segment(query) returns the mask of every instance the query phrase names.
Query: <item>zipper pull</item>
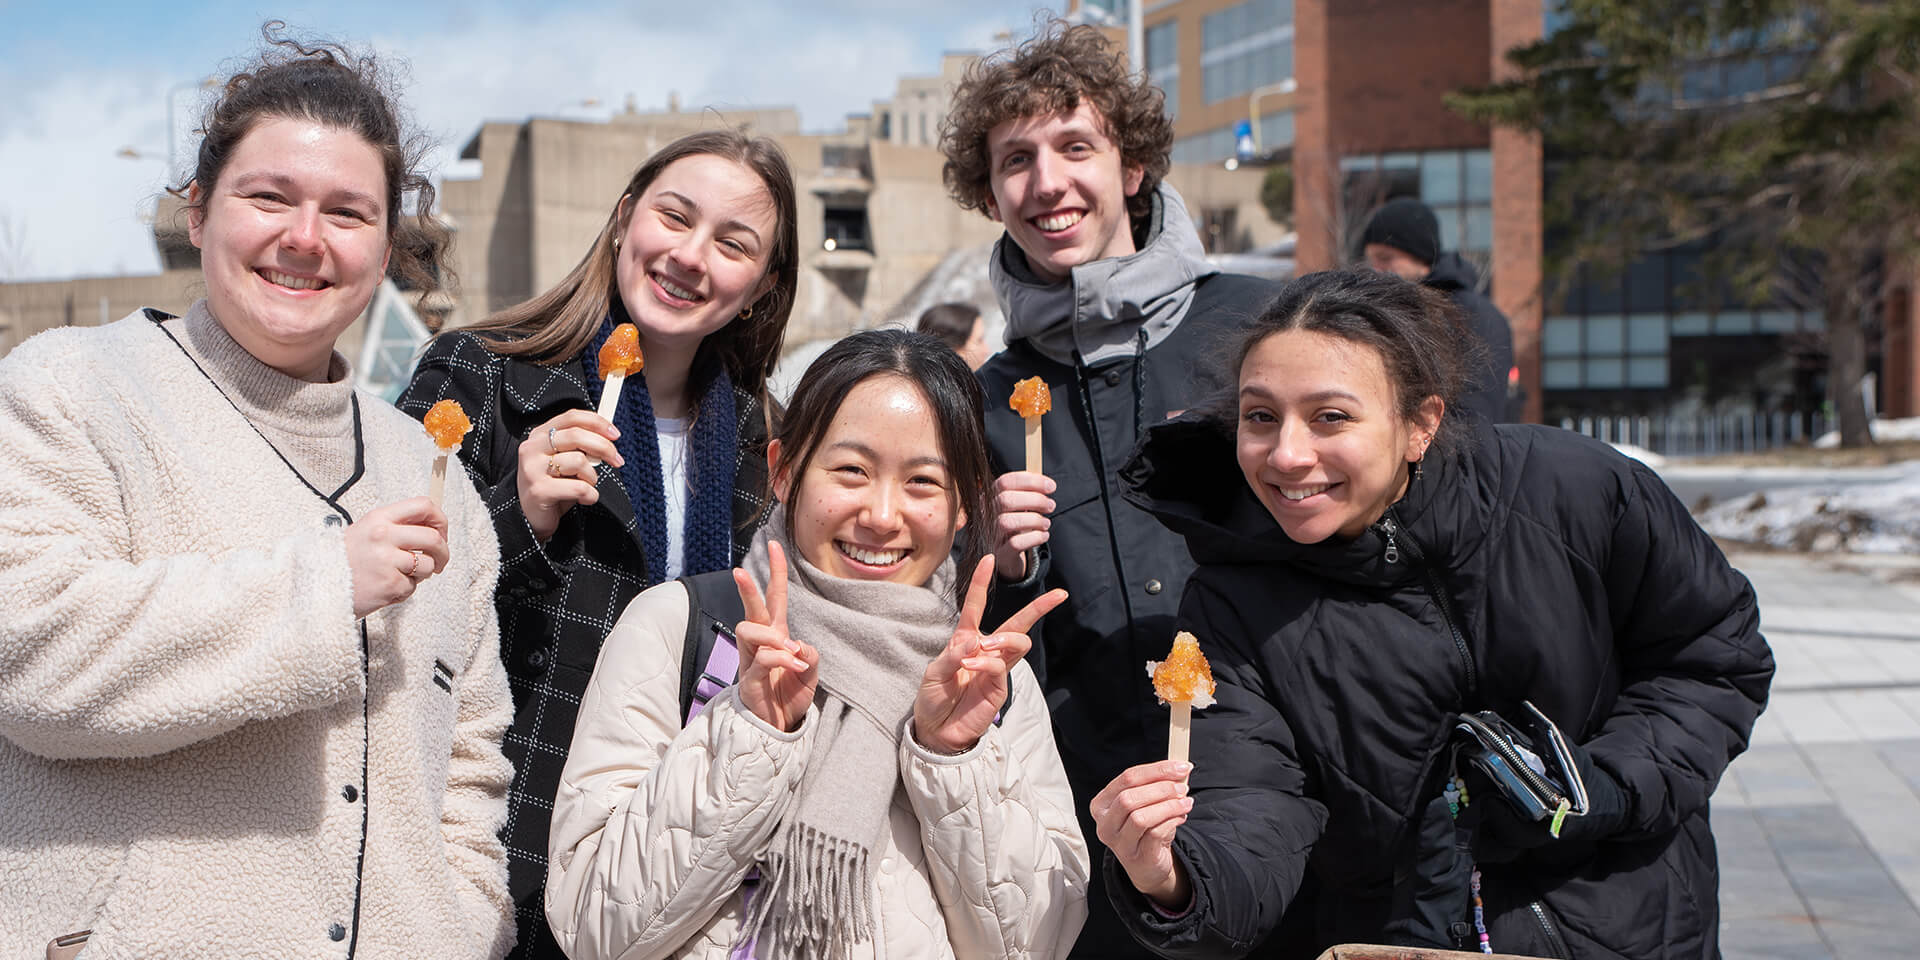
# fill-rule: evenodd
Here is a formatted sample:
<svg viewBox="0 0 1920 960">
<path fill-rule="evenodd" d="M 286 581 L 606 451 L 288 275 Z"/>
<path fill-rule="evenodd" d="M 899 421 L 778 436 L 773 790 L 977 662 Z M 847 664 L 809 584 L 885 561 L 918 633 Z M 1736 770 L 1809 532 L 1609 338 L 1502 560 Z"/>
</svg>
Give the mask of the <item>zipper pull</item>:
<svg viewBox="0 0 1920 960">
<path fill-rule="evenodd" d="M 1388 564 L 1397 564 L 1400 559 L 1400 552 L 1395 539 L 1396 526 L 1391 519 L 1386 519 L 1381 522 L 1381 528 L 1387 537 L 1384 553 L 1384 558 Z"/>
</svg>

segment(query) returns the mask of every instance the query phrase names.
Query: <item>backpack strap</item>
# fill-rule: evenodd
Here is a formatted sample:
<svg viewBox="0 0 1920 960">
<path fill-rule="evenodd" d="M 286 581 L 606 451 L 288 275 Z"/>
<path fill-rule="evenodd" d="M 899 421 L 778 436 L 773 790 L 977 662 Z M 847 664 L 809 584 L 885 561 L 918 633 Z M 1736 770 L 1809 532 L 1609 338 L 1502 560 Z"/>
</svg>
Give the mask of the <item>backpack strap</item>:
<svg viewBox="0 0 1920 960">
<path fill-rule="evenodd" d="M 683 651 L 680 691 L 683 723 L 698 715 L 713 698 L 735 682 L 739 665 L 738 648 L 733 629 L 744 617 L 744 610 L 729 568 L 680 578 L 689 595 L 689 614 Z"/>
</svg>

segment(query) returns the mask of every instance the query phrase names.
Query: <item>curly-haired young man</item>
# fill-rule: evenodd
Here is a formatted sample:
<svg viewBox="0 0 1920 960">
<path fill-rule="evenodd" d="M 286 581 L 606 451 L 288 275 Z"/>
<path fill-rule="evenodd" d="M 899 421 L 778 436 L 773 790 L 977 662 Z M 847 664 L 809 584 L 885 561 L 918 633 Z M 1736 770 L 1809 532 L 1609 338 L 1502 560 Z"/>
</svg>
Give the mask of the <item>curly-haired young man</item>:
<svg viewBox="0 0 1920 960">
<path fill-rule="evenodd" d="M 1164 181 L 1173 134 L 1160 91 L 1128 73 L 1122 59 L 1094 27 L 1054 25 L 1007 56 L 983 60 L 961 82 L 942 130 L 945 182 L 957 202 L 1006 225 L 990 261 L 990 274 L 1007 321 L 1008 347 L 977 371 L 990 399 L 1006 398 L 1017 380 L 1037 376 L 1046 381 L 1056 405 L 1042 432 L 1045 475 L 1025 471 L 1024 423 L 1002 402 L 989 403 L 986 428 L 996 471 L 998 607 L 1010 612 L 1044 590 L 1064 586 L 1071 597 L 1036 633 L 1031 661 L 1047 690 L 1057 738 L 1088 840 L 1096 838 L 1086 803 L 1119 772 L 1164 750 L 1165 711 L 1156 709 L 1141 664 L 1166 653 L 1181 592 L 1194 565 L 1182 540 L 1122 498 L 1119 472 L 1146 426 L 1209 400 L 1212 349 L 1275 291 L 1265 281 L 1220 273 L 1207 262 L 1184 202 Z M 1149 957 L 1115 921 L 1096 869 L 1089 901 L 1090 917 L 1073 955 L 1084 957 Z"/>
</svg>

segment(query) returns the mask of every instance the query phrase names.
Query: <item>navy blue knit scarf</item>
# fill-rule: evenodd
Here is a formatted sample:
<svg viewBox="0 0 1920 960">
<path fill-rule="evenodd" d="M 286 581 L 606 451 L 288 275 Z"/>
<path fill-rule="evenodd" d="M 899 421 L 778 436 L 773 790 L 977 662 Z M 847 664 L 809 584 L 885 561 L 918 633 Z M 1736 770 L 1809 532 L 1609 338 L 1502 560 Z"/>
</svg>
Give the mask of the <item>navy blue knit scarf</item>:
<svg viewBox="0 0 1920 960">
<path fill-rule="evenodd" d="M 699 399 L 691 434 L 687 477 L 691 490 L 686 502 L 682 572 L 687 575 L 723 569 L 731 566 L 733 493 L 738 441 L 735 401 L 732 384 L 722 364 L 716 366 Z M 620 434 L 615 444 L 625 461 L 618 473 L 634 507 L 645 556 L 647 585 L 666 580 L 668 542 L 663 475 L 654 412 L 644 376 L 628 377 L 612 420 Z M 589 400 L 597 407 L 604 383 L 598 375 L 597 355 L 616 323 L 610 315 L 589 343 L 583 356 Z"/>
</svg>

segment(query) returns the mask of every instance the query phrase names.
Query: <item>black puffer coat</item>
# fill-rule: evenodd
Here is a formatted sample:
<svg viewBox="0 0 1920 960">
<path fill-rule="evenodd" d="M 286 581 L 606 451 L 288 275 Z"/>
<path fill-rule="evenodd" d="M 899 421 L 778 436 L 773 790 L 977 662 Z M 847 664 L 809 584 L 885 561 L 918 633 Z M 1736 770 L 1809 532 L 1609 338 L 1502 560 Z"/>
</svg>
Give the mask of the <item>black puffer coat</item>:
<svg viewBox="0 0 1920 960">
<path fill-rule="evenodd" d="M 1456 253 L 1450 252 L 1437 259 L 1423 283 L 1448 295 L 1462 312 L 1465 322 L 1478 339 L 1484 351 L 1476 355 L 1471 374 L 1472 382 L 1461 398 L 1462 404 L 1493 424 L 1512 420 L 1507 391 L 1507 376 L 1514 363 L 1511 328 L 1508 318 L 1478 289 L 1480 278 L 1475 268 Z"/>
<path fill-rule="evenodd" d="M 1773 668 L 1750 587 L 1653 472 L 1596 442 L 1557 429 L 1453 421 L 1472 443 L 1450 458 L 1431 456 L 1403 499 L 1356 540 L 1293 544 L 1244 485 L 1227 428 L 1185 419 L 1156 427 L 1126 473 L 1132 500 L 1184 535 L 1197 562 L 1180 613 L 1213 662 L 1220 704 L 1194 716 L 1194 811 L 1174 842 L 1197 892 L 1193 909 L 1172 921 L 1151 909 L 1108 858 L 1107 877 L 1120 913 L 1137 937 L 1168 957 L 1310 956 L 1328 944 L 1381 940 L 1395 878 L 1409 867 L 1412 822 L 1438 789 L 1453 715 L 1471 708 L 1517 716 L 1521 700 L 1532 700 L 1624 788 L 1630 806 L 1625 829 L 1594 844 L 1549 846 L 1511 863 L 1483 865 L 1485 902 L 1493 950 L 1546 957 L 1712 960 L 1718 957 L 1717 864 L 1708 821 L 1708 797 L 1763 709 Z M 1319 892 L 1310 934 L 1265 942 L 1305 876 Z"/>
</svg>

